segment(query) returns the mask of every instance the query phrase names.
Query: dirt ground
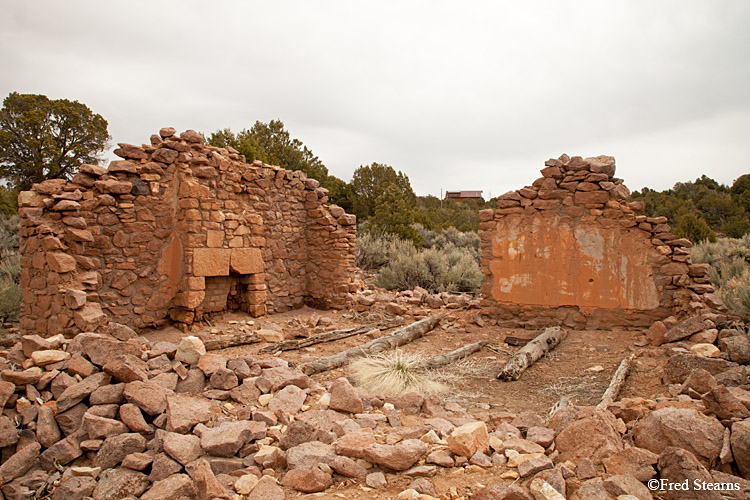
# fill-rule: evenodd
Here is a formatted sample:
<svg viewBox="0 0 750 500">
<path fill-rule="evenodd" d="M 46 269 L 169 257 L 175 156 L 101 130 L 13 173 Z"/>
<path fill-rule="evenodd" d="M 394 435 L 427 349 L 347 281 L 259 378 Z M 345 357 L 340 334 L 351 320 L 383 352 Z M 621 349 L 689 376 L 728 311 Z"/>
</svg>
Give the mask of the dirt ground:
<svg viewBox="0 0 750 500">
<path fill-rule="evenodd" d="M 452 369 L 455 376 L 449 391 L 441 397 L 444 401 L 457 403 L 477 417 L 501 411 L 516 413 L 531 411 L 545 417 L 556 402 L 566 396 L 572 404 L 590 405 L 598 403 L 619 363 L 632 353 L 636 353 L 631 372 L 619 396 L 652 398 L 667 391 L 661 383 L 661 370 L 668 356 L 664 350 L 647 347 L 644 332 L 629 330 L 594 331 L 570 331 L 557 348 L 546 355 L 524 373 L 518 381 L 504 382 L 495 378 L 510 356 L 519 348 L 507 345 L 503 341 L 508 336 L 532 339 L 541 332 L 476 325 L 477 310 L 447 310 L 443 323 L 424 337 L 402 347 L 404 351 L 432 355 L 444 353 L 483 339 L 489 341 L 489 345 Z M 226 312 L 211 318 L 209 323 L 194 325 L 190 334 L 222 335 L 266 327 L 273 323 L 287 332 L 299 331 L 302 327 L 309 334 L 372 323 L 393 318 L 381 313 L 354 313 L 350 311 L 320 311 L 305 308 L 295 311 L 254 319 L 242 313 Z M 451 486 L 459 496 L 476 490 L 482 485 L 513 482 L 498 478 L 496 469 L 487 470 L 455 468 L 442 470 L 440 474 L 432 479 L 438 493 L 450 498 Z M 322 493 L 302 496 L 321 498 L 393 498 L 413 480 L 394 474 L 386 474 L 390 486 L 382 490 L 371 490 L 359 482 L 345 481 Z M 300 364 L 350 348 L 370 340 L 365 336 L 355 336 L 333 342 L 281 353 L 283 359 Z M 273 354 L 257 354 L 267 343 L 257 343 L 214 351 L 230 358 L 245 354 L 252 354 L 262 358 Z M 150 340 L 164 340 L 177 343 L 186 334 L 170 327 L 144 334 Z M 348 374 L 347 366 L 314 376 L 320 384 Z M 418 318 L 404 316 L 404 325 Z M 403 424 L 408 426 L 410 417 L 406 416 Z M 327 324 L 312 328 L 315 323 Z"/>
</svg>

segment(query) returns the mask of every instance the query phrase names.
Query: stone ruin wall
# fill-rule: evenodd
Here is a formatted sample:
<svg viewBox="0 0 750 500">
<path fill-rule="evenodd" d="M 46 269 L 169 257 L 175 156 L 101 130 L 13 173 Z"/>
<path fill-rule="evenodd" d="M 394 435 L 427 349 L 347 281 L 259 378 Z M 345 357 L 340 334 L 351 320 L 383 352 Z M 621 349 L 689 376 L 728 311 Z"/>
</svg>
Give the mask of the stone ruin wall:
<svg viewBox="0 0 750 500">
<path fill-rule="evenodd" d="M 327 191 L 303 173 L 256 162 L 248 164 L 236 150 L 203 145 L 201 135 L 191 130 L 176 136 L 174 129 L 162 129 L 146 146 L 121 145 L 114 153 L 124 160 L 111 162 L 108 168 L 85 164 L 71 181 L 48 180 L 19 195 L 23 305 L 20 328 L 24 334 L 35 333 L 45 336 L 92 331 L 111 320 L 137 329 L 165 324 L 170 319 L 187 325 L 209 312 L 238 307 L 255 316 L 288 310 L 307 304 L 321 308 L 344 308 L 347 295 L 357 287 L 352 283 L 357 219 L 336 205 L 327 206 Z"/>
<path fill-rule="evenodd" d="M 485 277 L 482 293 L 482 308 L 505 326 L 538 328 L 553 325 L 563 325 L 571 328 L 646 327 L 671 315 L 695 314 L 706 308 L 721 308 L 708 280 L 708 264 L 692 264 L 687 249 L 692 242 L 673 236 L 666 217 L 651 218 L 634 213 L 644 209 L 641 202 L 627 203 L 630 193 L 621 180 L 614 177 L 615 159 L 606 155 L 585 159 L 564 155 L 557 159 L 548 160 L 540 178 L 531 185 L 498 197 L 498 208 L 480 211 L 482 269 Z"/>
</svg>

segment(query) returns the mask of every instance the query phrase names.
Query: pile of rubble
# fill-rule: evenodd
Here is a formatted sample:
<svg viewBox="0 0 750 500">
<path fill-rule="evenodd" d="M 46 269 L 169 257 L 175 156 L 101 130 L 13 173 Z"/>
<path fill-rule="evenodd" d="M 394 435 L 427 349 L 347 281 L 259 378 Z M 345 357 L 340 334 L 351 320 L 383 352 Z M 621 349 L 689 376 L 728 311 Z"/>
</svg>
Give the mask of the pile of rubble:
<svg viewBox="0 0 750 500">
<path fill-rule="evenodd" d="M 370 285 L 369 287 L 350 295 L 350 301 L 353 309 L 360 312 L 381 309 L 391 314 L 398 315 L 404 315 L 423 316 L 429 314 L 429 310 L 440 309 L 478 309 L 481 301 L 469 294 L 443 292 L 434 294 L 421 287 L 417 287 L 413 290 L 408 290 L 397 292 L 393 292 Z"/>
<path fill-rule="evenodd" d="M 747 359 L 742 363 L 678 351 L 669 362 L 666 374 L 672 394 L 656 400 L 624 399 L 605 409 L 569 406 L 560 408 L 547 420 L 533 414 L 492 413 L 480 420 L 458 405 L 413 393 L 390 399 L 362 393 L 342 377 L 324 387 L 279 357 L 261 359 L 248 355 L 231 359 L 207 352 L 198 337 L 185 337 L 180 344 L 147 341 L 125 326 L 111 324 L 107 334 L 81 333 L 71 340 L 27 335 L 1 358 L 0 415 L 0 491 L 6 500 L 50 496 L 54 500 L 141 498 L 147 500 L 237 498 L 276 500 L 299 492 L 310 493 L 356 485 L 363 489 L 398 488 L 398 497 L 409 499 L 612 499 L 653 498 L 644 482 L 657 478 L 675 483 L 686 480 L 737 486 L 734 491 L 704 491 L 694 498 L 747 498 L 750 482 L 734 474 L 750 475 L 750 398 Z M 447 471 L 491 474 L 494 484 L 458 488 L 441 486 L 435 477 Z M 688 498 L 681 492 L 666 492 L 662 498 Z M 718 333 L 719 342 L 735 336 L 724 331 Z M 664 335 L 676 328 L 685 328 L 685 322 L 672 325 Z"/>
</svg>

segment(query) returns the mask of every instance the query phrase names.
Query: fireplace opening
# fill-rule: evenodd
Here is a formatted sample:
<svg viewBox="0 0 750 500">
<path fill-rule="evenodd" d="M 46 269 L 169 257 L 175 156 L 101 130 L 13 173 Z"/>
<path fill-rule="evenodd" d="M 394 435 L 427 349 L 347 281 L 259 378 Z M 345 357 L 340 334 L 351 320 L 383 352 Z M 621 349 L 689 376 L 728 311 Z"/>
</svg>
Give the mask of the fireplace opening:
<svg viewBox="0 0 750 500">
<path fill-rule="evenodd" d="M 230 276 L 213 276 L 205 278 L 205 296 L 201 304 L 196 311 L 199 315 L 224 311 L 234 311 L 241 310 L 256 318 L 265 314 L 266 291 L 264 273 L 244 274 L 230 273 Z"/>
</svg>

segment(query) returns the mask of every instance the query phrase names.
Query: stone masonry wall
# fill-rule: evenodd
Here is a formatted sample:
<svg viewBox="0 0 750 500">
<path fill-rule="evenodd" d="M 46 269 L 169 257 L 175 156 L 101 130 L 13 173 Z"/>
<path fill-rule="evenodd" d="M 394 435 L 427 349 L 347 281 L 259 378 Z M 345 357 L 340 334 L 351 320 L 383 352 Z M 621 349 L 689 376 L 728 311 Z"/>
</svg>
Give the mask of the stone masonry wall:
<svg viewBox="0 0 750 500">
<path fill-rule="evenodd" d="M 339 207 L 326 205 L 327 191 L 303 173 L 255 162 L 248 164 L 236 150 L 203 145 L 201 135 L 191 130 L 176 136 L 174 129 L 166 128 L 151 137 L 151 145 L 120 144 L 115 153 L 124 160 L 110 162 L 109 168 L 84 164 L 72 181 L 48 180 L 19 195 L 24 303 L 21 322 L 22 332 L 46 335 L 92 331 L 111 320 L 137 328 L 162 325 L 170 318 L 188 324 L 228 299 L 217 295 L 231 289 L 230 302 L 256 316 L 296 308 L 306 303 L 322 308 L 343 307 L 353 284 L 356 219 Z"/>
<path fill-rule="evenodd" d="M 564 155 L 557 159 L 548 160 L 540 178 L 531 185 L 498 197 L 498 208 L 480 211 L 482 266 L 485 277 L 482 293 L 484 310 L 506 326 L 542 327 L 556 324 L 576 328 L 595 328 L 615 326 L 648 326 L 654 321 L 674 314 L 687 315 L 708 307 L 721 307 L 708 280 L 708 265 L 692 265 L 687 249 L 692 242 L 674 237 L 666 217 L 649 218 L 635 213 L 643 210 L 643 203 L 626 203 L 630 193 L 621 179 L 614 178 L 615 158 L 604 156 L 583 159 Z"/>
</svg>

